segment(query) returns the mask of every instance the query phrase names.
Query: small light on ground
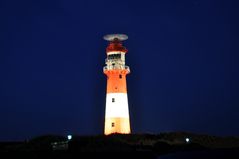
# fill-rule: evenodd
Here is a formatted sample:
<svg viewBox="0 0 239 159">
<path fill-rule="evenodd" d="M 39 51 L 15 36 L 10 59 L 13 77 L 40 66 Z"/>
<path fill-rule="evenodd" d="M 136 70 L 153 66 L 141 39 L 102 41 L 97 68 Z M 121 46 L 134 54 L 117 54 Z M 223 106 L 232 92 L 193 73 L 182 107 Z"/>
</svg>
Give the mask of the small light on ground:
<svg viewBox="0 0 239 159">
<path fill-rule="evenodd" d="M 187 138 L 185 139 L 186 143 L 189 143 L 191 141 L 189 140 L 191 139 Z"/>
<path fill-rule="evenodd" d="M 72 139 L 72 135 L 68 135 L 67 137 L 69 141 L 70 140 Z"/>
</svg>

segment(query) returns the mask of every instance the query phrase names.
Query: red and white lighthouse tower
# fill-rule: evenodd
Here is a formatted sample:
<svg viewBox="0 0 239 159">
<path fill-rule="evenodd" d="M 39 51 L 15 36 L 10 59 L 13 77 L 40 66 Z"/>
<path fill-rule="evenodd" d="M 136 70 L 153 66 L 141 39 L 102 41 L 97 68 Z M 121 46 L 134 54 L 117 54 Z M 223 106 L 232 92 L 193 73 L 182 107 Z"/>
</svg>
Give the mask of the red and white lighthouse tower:
<svg viewBox="0 0 239 159">
<path fill-rule="evenodd" d="M 106 74 L 107 78 L 107 89 L 106 100 L 105 119 L 104 134 L 107 135 L 113 133 L 129 134 L 131 132 L 130 127 L 130 122 L 128 104 L 127 90 L 126 81 L 126 76 L 130 71 L 129 67 L 125 65 L 125 55 L 128 50 L 122 45 L 122 41 L 126 40 L 128 39 L 127 35 L 121 34 L 112 34 L 106 35 L 104 37 L 105 40 L 110 41 L 106 49 L 107 57 L 105 61 L 106 65 L 103 69 L 104 74 Z"/>
</svg>

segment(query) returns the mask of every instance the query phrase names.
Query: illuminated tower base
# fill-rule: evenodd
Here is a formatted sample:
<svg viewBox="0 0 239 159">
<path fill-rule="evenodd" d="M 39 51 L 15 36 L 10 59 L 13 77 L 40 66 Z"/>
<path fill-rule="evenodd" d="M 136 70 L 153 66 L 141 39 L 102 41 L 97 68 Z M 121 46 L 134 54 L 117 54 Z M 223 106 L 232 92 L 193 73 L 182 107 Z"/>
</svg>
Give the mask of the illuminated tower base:
<svg viewBox="0 0 239 159">
<path fill-rule="evenodd" d="M 129 67 L 125 65 L 125 53 L 128 51 L 122 46 L 121 41 L 128 39 L 126 35 L 118 34 L 111 34 L 113 35 L 108 35 L 104 37 L 104 39 L 110 41 L 110 42 L 106 50 L 107 54 L 106 65 L 103 70 L 107 77 L 107 91 L 106 100 L 105 121 L 104 134 L 106 135 L 110 134 L 115 133 L 127 134 L 131 132 L 130 127 L 130 122 L 128 104 L 127 90 L 126 81 L 126 75 L 130 72 Z"/>
</svg>

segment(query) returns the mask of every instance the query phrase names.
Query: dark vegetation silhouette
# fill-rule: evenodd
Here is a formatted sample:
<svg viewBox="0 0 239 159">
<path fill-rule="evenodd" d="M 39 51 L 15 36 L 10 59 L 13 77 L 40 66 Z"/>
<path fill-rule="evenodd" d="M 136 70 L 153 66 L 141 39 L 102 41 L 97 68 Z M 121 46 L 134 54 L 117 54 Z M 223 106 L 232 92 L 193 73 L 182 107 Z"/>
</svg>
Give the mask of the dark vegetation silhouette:
<svg viewBox="0 0 239 159">
<path fill-rule="evenodd" d="M 232 149 L 239 152 L 239 137 L 221 137 L 197 134 L 190 133 L 184 132 L 171 132 L 173 133 L 149 134 L 114 134 L 106 136 L 102 135 L 94 136 L 75 136 L 70 140 L 63 136 L 55 135 L 47 135 L 36 137 L 28 141 L 20 142 L 5 142 L 0 143 L 0 152 L 8 155 L 18 157 L 22 155 L 22 157 L 47 158 L 45 157 L 56 158 L 73 158 L 87 156 L 88 158 L 92 156 L 100 156 L 112 158 L 120 158 L 132 155 L 132 157 L 143 158 L 155 158 L 159 155 L 163 155 L 171 153 L 180 152 L 194 151 L 205 150 L 215 150 Z M 190 138 L 190 142 L 185 141 L 186 138 Z"/>
</svg>

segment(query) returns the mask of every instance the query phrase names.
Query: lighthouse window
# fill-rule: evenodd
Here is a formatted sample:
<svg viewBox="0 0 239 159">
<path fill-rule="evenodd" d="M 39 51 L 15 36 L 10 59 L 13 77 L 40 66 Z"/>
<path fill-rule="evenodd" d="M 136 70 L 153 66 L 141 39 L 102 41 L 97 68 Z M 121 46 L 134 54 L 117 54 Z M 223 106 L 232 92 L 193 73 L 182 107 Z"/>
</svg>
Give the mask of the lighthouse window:
<svg viewBox="0 0 239 159">
<path fill-rule="evenodd" d="M 121 54 L 110 54 L 112 55 L 108 55 L 108 59 L 120 59 L 121 58 Z"/>
<path fill-rule="evenodd" d="M 121 59 L 119 58 L 121 58 L 121 54 L 116 54 L 115 58 Z"/>
<path fill-rule="evenodd" d="M 113 128 L 115 125 L 114 121 L 111 125 Z"/>
<path fill-rule="evenodd" d="M 119 75 L 119 78 L 122 78 L 122 75 Z"/>
<path fill-rule="evenodd" d="M 108 59 L 113 59 L 113 57 L 114 56 L 110 55 L 109 54 Z"/>
<path fill-rule="evenodd" d="M 115 102 L 115 98 L 112 98 L 112 102 Z"/>
</svg>

